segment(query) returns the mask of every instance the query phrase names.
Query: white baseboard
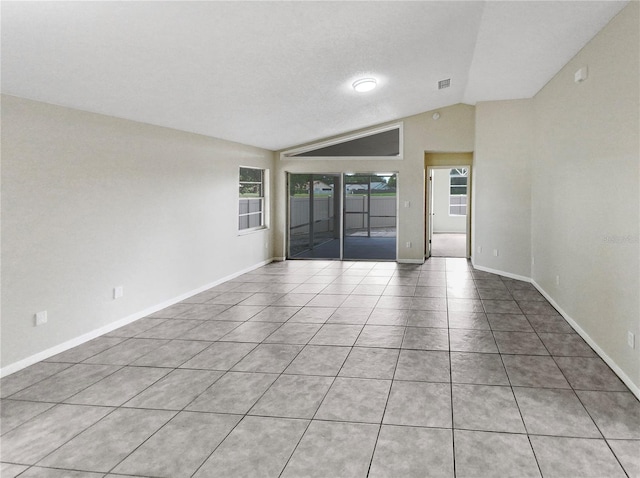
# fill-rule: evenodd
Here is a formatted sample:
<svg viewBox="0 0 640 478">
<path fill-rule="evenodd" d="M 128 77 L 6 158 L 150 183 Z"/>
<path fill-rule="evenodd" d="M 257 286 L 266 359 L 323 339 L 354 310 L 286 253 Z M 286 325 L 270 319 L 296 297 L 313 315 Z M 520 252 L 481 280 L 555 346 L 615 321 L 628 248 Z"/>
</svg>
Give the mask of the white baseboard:
<svg viewBox="0 0 640 478">
<path fill-rule="evenodd" d="M 625 384 L 636 397 L 640 400 L 640 387 L 633 382 L 618 366 L 577 323 L 574 319 L 569 316 L 555 301 L 534 279 L 529 282 L 531 282 L 534 286 L 545 298 L 562 316 L 571 326 L 593 349 Z"/>
<path fill-rule="evenodd" d="M 472 256 L 471 260 L 473 267 L 478 270 L 495 274 L 513 279 L 522 281 L 527 282 L 532 282 L 531 278 L 524 276 L 503 271 L 482 266 L 476 265 Z"/>
<path fill-rule="evenodd" d="M 562 316 L 569 324 L 593 349 L 625 384 L 634 395 L 640 400 L 640 387 L 633 382 L 620 368 L 597 344 L 589 335 L 587 332 L 583 330 L 573 318 L 569 316 L 543 288 L 533 279 L 523 276 L 489 268 L 483 266 L 479 266 L 475 264 L 472 257 L 472 264 L 476 269 L 531 283 L 545 298 Z"/>
<path fill-rule="evenodd" d="M 241 275 L 259 268 L 274 261 L 284 260 L 284 258 L 274 257 L 234 273 L 176 297 L 123 318 L 87 333 L 40 352 L 14 363 L 8 365 L 0 369 L 0 377 L 4 377 L 53 356 L 105 334 L 195 295 Z M 637 398 L 640 399 L 640 387 L 633 382 L 579 325 L 576 321 L 567 314 L 543 288 L 533 280 L 527 277 L 474 264 L 473 258 L 470 258 L 475 269 L 531 283 L 567 321 L 576 332 L 583 338 L 616 374 Z M 421 264 L 425 261 L 418 259 L 398 259 L 398 263 Z"/>
<path fill-rule="evenodd" d="M 273 262 L 276 258 L 271 258 L 200 287 L 158 304 L 135 313 L 99 328 L 69 340 L 6 366 L 0 369 L 0 377 L 4 377 L 16 372 L 36 363 L 63 352 L 140 319 L 209 289 L 234 278 Z"/>
</svg>

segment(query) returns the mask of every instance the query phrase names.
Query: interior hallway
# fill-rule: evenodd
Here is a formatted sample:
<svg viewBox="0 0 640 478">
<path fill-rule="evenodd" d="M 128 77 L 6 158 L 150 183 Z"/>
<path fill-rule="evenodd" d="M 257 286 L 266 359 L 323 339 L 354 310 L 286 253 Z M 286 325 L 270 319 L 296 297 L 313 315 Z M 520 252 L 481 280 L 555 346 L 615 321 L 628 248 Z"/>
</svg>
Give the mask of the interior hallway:
<svg viewBox="0 0 640 478">
<path fill-rule="evenodd" d="M 286 261 L 266 266 L 2 379 L 2 477 L 115 477 L 120 475 L 178 477 L 423 476 L 612 477 L 639 476 L 640 404 L 626 387 L 530 284 L 471 269 L 465 259 L 432 258 L 421 266 L 381 262 Z"/>
</svg>

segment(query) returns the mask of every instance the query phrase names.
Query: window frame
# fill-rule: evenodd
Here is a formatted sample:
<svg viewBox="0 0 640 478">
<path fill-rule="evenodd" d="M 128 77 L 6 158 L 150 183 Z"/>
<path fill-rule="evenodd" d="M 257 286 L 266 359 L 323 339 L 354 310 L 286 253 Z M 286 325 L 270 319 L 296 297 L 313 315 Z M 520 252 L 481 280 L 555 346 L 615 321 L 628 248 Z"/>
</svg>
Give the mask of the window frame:
<svg viewBox="0 0 640 478">
<path fill-rule="evenodd" d="M 238 202 L 237 219 L 238 235 L 242 235 L 251 233 L 268 228 L 267 211 L 268 177 L 268 170 L 264 168 L 252 166 L 239 166 L 238 171 Z M 261 181 L 242 181 L 242 171 L 247 169 L 261 171 Z M 242 196 L 241 189 L 243 185 L 260 185 L 260 191 L 258 196 Z M 247 212 L 243 214 L 241 205 L 243 200 L 249 204 L 249 199 L 259 199 L 259 211 L 250 211 L 250 205 Z M 256 226 L 241 227 L 241 218 L 246 217 L 256 216 L 257 214 L 260 218 L 260 224 Z"/>
</svg>

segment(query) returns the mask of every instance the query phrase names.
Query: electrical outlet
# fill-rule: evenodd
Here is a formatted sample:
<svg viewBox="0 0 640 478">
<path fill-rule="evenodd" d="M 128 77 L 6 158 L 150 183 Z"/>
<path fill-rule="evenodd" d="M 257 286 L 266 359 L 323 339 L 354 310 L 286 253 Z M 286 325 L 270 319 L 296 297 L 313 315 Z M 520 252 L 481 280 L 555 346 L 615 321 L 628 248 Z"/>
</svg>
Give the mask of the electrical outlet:
<svg viewBox="0 0 640 478">
<path fill-rule="evenodd" d="M 493 251 L 493 255 L 496 257 L 500 256 L 499 255 L 499 251 L 498 249 L 494 249 Z"/>
<path fill-rule="evenodd" d="M 535 265 L 535 259 L 532 255 L 531 260 L 531 265 Z"/>
<path fill-rule="evenodd" d="M 482 246 L 478 246 L 477 248 L 477 252 L 480 253 L 482 253 Z"/>
<path fill-rule="evenodd" d="M 409 241 L 407 241 L 406 244 L 406 248 L 411 248 L 412 246 L 411 242 Z"/>
<path fill-rule="evenodd" d="M 47 323 L 48 319 L 47 315 L 47 311 L 42 311 L 35 314 L 35 325 L 38 326 Z"/>
<path fill-rule="evenodd" d="M 556 280 L 555 278 L 556 284 L 556 285 L 560 285 L 560 276 L 558 275 L 556 275 Z"/>
<path fill-rule="evenodd" d="M 631 347 L 633 350 L 635 347 L 635 336 L 633 332 L 629 331 L 628 330 L 627 337 L 627 342 L 630 348 Z"/>
<path fill-rule="evenodd" d="M 410 206 L 410 201 L 404 201 L 404 206 L 405 208 L 409 208 Z"/>
<path fill-rule="evenodd" d="M 124 292 L 123 290 L 123 286 L 118 286 L 113 289 L 113 298 L 116 299 L 123 297 Z"/>
</svg>

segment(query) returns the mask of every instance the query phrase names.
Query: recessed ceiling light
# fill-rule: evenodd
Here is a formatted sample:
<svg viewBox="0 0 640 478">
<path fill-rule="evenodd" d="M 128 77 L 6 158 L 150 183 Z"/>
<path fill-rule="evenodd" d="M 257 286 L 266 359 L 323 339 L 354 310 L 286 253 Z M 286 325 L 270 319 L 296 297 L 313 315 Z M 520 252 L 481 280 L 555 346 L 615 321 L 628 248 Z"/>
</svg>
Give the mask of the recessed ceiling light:
<svg viewBox="0 0 640 478">
<path fill-rule="evenodd" d="M 365 92 L 373 90 L 377 85 L 376 79 L 370 78 L 363 78 L 354 82 L 352 85 L 355 91 L 360 92 Z"/>
</svg>

